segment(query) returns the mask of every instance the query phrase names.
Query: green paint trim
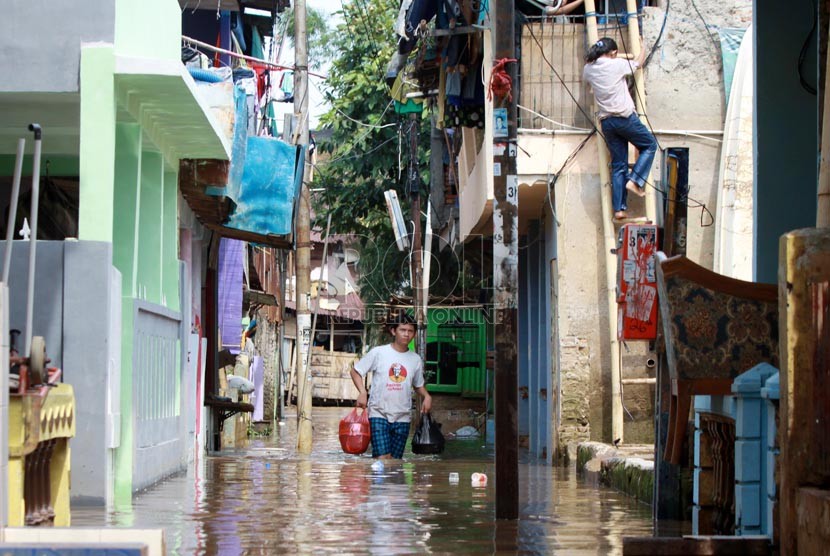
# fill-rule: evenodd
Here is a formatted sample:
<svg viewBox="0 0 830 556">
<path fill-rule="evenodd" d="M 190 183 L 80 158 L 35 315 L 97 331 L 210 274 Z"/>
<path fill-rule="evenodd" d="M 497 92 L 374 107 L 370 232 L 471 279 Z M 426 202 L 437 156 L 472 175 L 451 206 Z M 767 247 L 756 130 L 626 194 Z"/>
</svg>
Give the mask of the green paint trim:
<svg viewBox="0 0 830 556">
<path fill-rule="evenodd" d="M 122 296 L 122 317 L 120 401 L 121 405 L 121 430 L 120 445 L 115 452 L 115 485 L 114 492 L 115 504 L 130 504 L 132 499 L 133 464 L 134 456 L 133 375 L 133 343 L 134 321 L 134 302 L 132 296 Z"/>
<path fill-rule="evenodd" d="M 49 175 L 55 177 L 75 177 L 79 176 L 79 158 L 75 156 L 53 155 L 44 154 L 42 154 L 41 169 L 41 175 L 45 176 L 46 172 L 46 164 L 49 163 Z M 5 176 L 12 176 L 16 157 L 13 155 L 0 155 L 0 175 Z M 32 172 L 32 155 L 24 155 L 22 176 L 26 177 L 30 177 Z"/>
<path fill-rule="evenodd" d="M 82 47 L 80 67 L 80 127 L 79 166 L 80 189 L 79 200 L 79 239 L 112 242 L 113 218 L 113 186 L 115 170 L 115 133 L 116 107 L 114 83 L 115 57 L 112 45 L 95 44 Z"/>
<path fill-rule="evenodd" d="M 162 228 L 162 193 L 164 173 L 164 161 L 161 153 L 144 151 L 142 155 L 140 187 L 140 209 L 138 213 L 138 230 L 136 236 L 136 243 L 138 258 L 136 264 L 138 298 L 162 305 L 161 294 Z"/>
<path fill-rule="evenodd" d="M 178 225 L 178 172 L 164 172 L 164 185 L 162 199 L 163 204 L 162 213 L 163 220 L 162 241 L 162 292 L 166 308 L 179 312 L 180 308 L 179 266 L 178 253 L 179 248 Z"/>
</svg>

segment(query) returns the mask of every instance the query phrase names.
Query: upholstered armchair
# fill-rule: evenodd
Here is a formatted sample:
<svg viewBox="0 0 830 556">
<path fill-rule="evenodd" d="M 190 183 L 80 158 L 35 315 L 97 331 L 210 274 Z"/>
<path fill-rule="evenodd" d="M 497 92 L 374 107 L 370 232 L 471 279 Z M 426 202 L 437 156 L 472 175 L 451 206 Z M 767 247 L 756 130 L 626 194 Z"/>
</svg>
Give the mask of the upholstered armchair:
<svg viewBox="0 0 830 556">
<path fill-rule="evenodd" d="M 731 384 L 736 376 L 762 362 L 778 367 L 778 293 L 776 285 L 746 282 L 714 273 L 681 256 L 668 258 L 661 252 L 657 252 L 657 273 L 660 311 L 671 385 L 668 432 L 664 459 L 674 464 L 681 462 L 692 395 L 731 395 Z"/>
</svg>

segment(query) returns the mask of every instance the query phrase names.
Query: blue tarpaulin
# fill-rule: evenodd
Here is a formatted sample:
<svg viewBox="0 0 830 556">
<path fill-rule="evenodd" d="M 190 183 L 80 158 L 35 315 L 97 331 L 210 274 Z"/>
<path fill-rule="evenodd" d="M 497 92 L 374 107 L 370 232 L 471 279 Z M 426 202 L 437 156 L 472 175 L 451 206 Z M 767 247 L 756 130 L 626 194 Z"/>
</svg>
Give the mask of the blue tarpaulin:
<svg viewBox="0 0 830 556">
<path fill-rule="evenodd" d="M 273 137 L 261 137 L 249 135 L 249 117 L 245 93 L 239 88 L 235 89 L 235 124 L 228 183 L 224 193 L 235 205 L 225 226 L 265 236 L 285 236 L 293 233 L 294 214 L 301 187 L 304 162 L 304 147 L 291 145 Z"/>
</svg>

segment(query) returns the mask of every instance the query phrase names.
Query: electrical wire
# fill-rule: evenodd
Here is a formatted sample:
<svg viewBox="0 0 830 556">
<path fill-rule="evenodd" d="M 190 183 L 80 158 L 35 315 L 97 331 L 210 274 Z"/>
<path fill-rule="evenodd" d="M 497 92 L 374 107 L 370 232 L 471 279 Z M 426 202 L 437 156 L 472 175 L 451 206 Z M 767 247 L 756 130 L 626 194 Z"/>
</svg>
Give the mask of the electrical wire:
<svg viewBox="0 0 830 556">
<path fill-rule="evenodd" d="M 709 30 L 709 26 L 702 14 L 698 8 L 694 0 L 690 0 L 691 4 L 698 16 L 701 20 L 704 26 L 704 30 L 711 40 L 714 46 L 716 56 L 720 51 L 720 45 L 715 39 L 713 35 Z"/>
<path fill-rule="evenodd" d="M 630 53 L 631 51 L 626 43 L 625 35 L 625 31 L 623 30 L 620 18 L 616 18 L 618 32 L 625 52 Z M 663 148 L 658 139 L 649 120 L 646 116 L 646 124 L 655 140 L 659 149 L 662 150 Z M 635 83 L 634 91 L 640 106 L 644 106 L 645 102 L 641 96 L 639 91 Z M 635 74 L 635 69 L 630 58 L 626 58 L 626 62 L 628 63 L 629 69 L 632 76 Z M 642 40 L 641 42 L 641 49 L 642 47 Z"/>
<path fill-rule="evenodd" d="M 323 164 L 330 164 L 341 161 L 346 160 L 361 158 L 369 155 L 378 150 L 385 145 L 397 139 L 397 135 L 390 138 L 377 145 L 370 150 L 360 154 L 340 157 L 323 161 L 313 166 L 316 168 Z"/>
<path fill-rule="evenodd" d="M 813 96 L 817 95 L 816 87 L 805 79 L 803 70 L 803 66 L 812 38 L 815 34 L 817 26 L 817 12 L 818 8 L 814 0 L 811 3 L 812 7 L 813 23 L 810 31 L 805 39 L 799 54 L 798 61 L 798 70 L 799 80 L 802 88 Z"/>
<path fill-rule="evenodd" d="M 540 113 L 526 107 L 517 104 L 517 107 L 544 120 L 562 127 L 570 128 L 572 130 L 589 132 L 593 130 L 586 128 L 581 128 L 562 123 L 552 119 Z"/>
<path fill-rule="evenodd" d="M 645 68 L 649 63 L 656 51 L 658 47 L 666 26 L 668 16 L 670 8 L 670 0 L 666 0 L 666 7 L 662 24 L 660 30 L 656 39 L 649 54 L 645 59 L 642 67 Z"/>
<path fill-rule="evenodd" d="M 553 202 L 552 193 L 559 178 L 567 167 L 570 165 L 582 149 L 586 146 L 589 141 L 597 132 L 596 128 L 589 133 L 569 155 L 565 160 L 557 172 L 553 173 L 552 180 L 549 180 L 546 193 L 546 201 L 548 202 L 557 225 L 560 226 Z"/>
</svg>

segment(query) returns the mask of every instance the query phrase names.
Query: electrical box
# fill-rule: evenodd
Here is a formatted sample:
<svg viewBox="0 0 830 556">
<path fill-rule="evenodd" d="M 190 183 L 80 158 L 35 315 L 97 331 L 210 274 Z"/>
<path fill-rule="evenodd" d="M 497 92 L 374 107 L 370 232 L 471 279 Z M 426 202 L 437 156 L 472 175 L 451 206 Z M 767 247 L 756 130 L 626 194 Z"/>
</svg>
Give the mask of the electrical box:
<svg viewBox="0 0 830 556">
<path fill-rule="evenodd" d="M 624 224 L 619 231 L 617 254 L 618 262 L 617 271 L 618 335 L 618 340 L 651 340 L 656 338 L 657 330 L 657 286 L 655 254 L 658 248 L 658 227 L 653 224 Z"/>
</svg>

